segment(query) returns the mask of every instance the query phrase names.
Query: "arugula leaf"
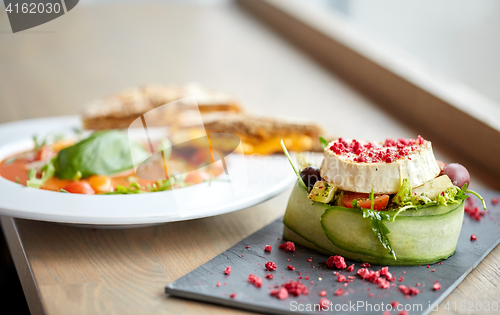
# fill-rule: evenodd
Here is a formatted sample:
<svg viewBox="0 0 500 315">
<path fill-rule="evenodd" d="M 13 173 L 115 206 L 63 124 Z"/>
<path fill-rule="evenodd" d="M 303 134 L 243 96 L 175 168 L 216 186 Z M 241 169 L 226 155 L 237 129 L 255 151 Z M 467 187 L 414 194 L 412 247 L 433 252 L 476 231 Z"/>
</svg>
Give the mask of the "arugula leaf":
<svg viewBox="0 0 500 315">
<path fill-rule="evenodd" d="M 375 234 L 384 248 L 397 260 L 397 258 L 389 239 L 386 235 L 390 233 L 390 231 L 385 225 L 383 221 L 386 220 L 392 220 L 392 217 L 388 215 L 382 214 L 378 211 L 374 211 L 374 193 L 372 188 L 371 194 L 370 192 L 371 205 L 370 209 L 361 208 L 355 198 L 352 203 L 353 208 L 360 209 L 363 213 L 363 218 L 367 218 L 370 219 L 371 226 L 372 230 Z"/>
<path fill-rule="evenodd" d="M 308 191 L 307 187 L 301 177 L 299 172 L 298 172 L 293 164 L 293 163 L 287 149 L 286 148 L 284 144 L 283 140 L 281 140 L 281 146 L 283 150 L 283 151 L 292 167 L 297 177 L 299 182 L 303 188 L 307 191 Z"/>
<path fill-rule="evenodd" d="M 39 188 L 49 179 L 53 177 L 55 173 L 54 160 L 53 158 L 49 163 L 42 167 L 41 172 L 41 178 L 37 178 L 37 171 L 34 169 L 30 169 L 28 173 L 28 179 L 26 185 L 28 187 L 35 188 Z"/>
<path fill-rule="evenodd" d="M 380 213 L 371 209 L 363 209 L 363 218 L 369 218 L 372 226 L 372 230 L 378 238 L 383 247 L 394 257 L 394 260 L 397 260 L 397 258 L 389 239 L 387 236 L 390 232 L 383 222 L 384 219 L 388 219 L 380 215 Z"/>
<path fill-rule="evenodd" d="M 483 197 L 478 194 L 477 192 L 471 190 L 467 190 L 464 192 L 472 194 L 479 198 L 481 200 L 482 204 L 484 210 L 486 210 L 486 204 Z"/>
<path fill-rule="evenodd" d="M 324 138 L 320 136 L 319 139 L 319 141 L 323 149 L 324 151 L 328 145 L 328 141 Z"/>
<path fill-rule="evenodd" d="M 87 138 L 82 140 L 75 144 L 60 151 L 55 159 L 55 164 L 56 176 L 61 179 L 65 179 L 86 178 L 92 175 L 111 175 L 133 168 L 131 153 L 136 157 L 140 157 L 144 160 L 149 156 L 144 149 L 139 143 L 133 141 L 129 141 L 127 134 L 117 130 L 108 130 L 104 131 L 95 132 Z"/>
</svg>

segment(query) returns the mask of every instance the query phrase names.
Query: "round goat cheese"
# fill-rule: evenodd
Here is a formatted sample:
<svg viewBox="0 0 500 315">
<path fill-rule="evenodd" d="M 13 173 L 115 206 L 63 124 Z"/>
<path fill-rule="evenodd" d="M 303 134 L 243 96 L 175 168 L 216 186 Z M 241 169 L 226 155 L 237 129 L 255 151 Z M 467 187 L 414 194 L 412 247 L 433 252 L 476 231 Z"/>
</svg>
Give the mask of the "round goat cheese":
<svg viewBox="0 0 500 315">
<path fill-rule="evenodd" d="M 372 142 L 340 139 L 330 142 L 324 152 L 324 159 L 320 169 L 321 177 L 343 190 L 364 193 L 369 193 L 373 190 L 374 194 L 392 194 L 398 192 L 404 178 L 408 178 L 412 188 L 417 187 L 434 178 L 440 173 L 440 169 L 434 156 L 431 143 L 419 136 L 418 139 L 402 139 L 396 140 L 388 139 L 384 142 Z"/>
</svg>

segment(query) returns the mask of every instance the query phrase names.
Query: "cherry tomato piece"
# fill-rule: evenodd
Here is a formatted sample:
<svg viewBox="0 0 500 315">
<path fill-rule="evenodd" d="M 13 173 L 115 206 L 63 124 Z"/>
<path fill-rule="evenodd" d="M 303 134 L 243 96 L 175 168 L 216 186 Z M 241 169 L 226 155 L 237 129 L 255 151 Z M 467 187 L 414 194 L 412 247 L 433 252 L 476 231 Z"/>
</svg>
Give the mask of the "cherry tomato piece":
<svg viewBox="0 0 500 315">
<path fill-rule="evenodd" d="M 56 156 L 56 153 L 51 147 L 47 146 L 42 146 L 38 151 L 34 159 L 34 161 L 46 161 L 51 159 Z"/>
<path fill-rule="evenodd" d="M 352 208 L 352 203 L 355 198 L 361 208 L 371 209 L 371 202 L 369 194 L 363 193 L 347 193 L 344 197 L 343 202 L 346 208 Z M 389 195 L 385 194 L 381 195 L 374 195 L 374 210 L 383 210 L 386 208 L 389 201 Z"/>
<path fill-rule="evenodd" d="M 112 191 L 112 184 L 111 179 L 109 176 L 103 175 L 93 175 L 88 178 L 88 182 L 89 184 L 95 192 L 100 193 L 104 193 Z"/>
<path fill-rule="evenodd" d="M 95 194 L 95 192 L 88 182 L 81 180 L 83 181 L 78 181 L 72 182 L 66 185 L 63 189 L 70 193 L 83 194 Z"/>
</svg>

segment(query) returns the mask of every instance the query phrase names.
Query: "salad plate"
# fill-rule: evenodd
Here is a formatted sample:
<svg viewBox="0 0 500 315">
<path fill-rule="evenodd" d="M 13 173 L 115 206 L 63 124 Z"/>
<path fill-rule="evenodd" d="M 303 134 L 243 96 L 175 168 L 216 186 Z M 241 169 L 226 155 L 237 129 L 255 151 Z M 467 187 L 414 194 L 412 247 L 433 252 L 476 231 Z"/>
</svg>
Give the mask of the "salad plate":
<svg viewBox="0 0 500 315">
<path fill-rule="evenodd" d="M 89 195 L 73 193 L 63 193 L 67 191 L 52 191 L 25 186 L 0 176 L 0 215 L 10 216 L 18 218 L 83 225 L 109 227 L 109 226 L 128 227 L 156 224 L 214 216 L 250 207 L 274 197 L 293 185 L 295 178 L 289 171 L 285 156 L 279 155 L 262 156 L 233 153 L 223 158 L 225 172 L 221 172 L 214 178 L 196 184 L 163 191 L 155 191 L 151 193 L 129 194 L 99 194 Z M 33 149 L 33 137 L 46 135 L 57 132 L 69 137 L 75 137 L 81 127 L 79 116 L 63 116 L 14 122 L 0 125 L 0 161 L 29 150 Z"/>
</svg>

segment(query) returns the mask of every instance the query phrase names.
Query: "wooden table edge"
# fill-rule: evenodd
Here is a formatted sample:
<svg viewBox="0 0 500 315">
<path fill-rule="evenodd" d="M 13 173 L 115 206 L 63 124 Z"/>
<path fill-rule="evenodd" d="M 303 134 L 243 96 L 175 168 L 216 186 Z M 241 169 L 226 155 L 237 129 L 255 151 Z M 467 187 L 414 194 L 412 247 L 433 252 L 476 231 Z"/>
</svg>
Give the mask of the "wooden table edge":
<svg viewBox="0 0 500 315">
<path fill-rule="evenodd" d="M 45 310 L 41 301 L 41 296 L 29 262 L 26 255 L 16 224 L 16 219 L 12 217 L 0 216 L 2 229 L 17 272 L 23 289 L 31 315 L 46 314 Z"/>
</svg>

